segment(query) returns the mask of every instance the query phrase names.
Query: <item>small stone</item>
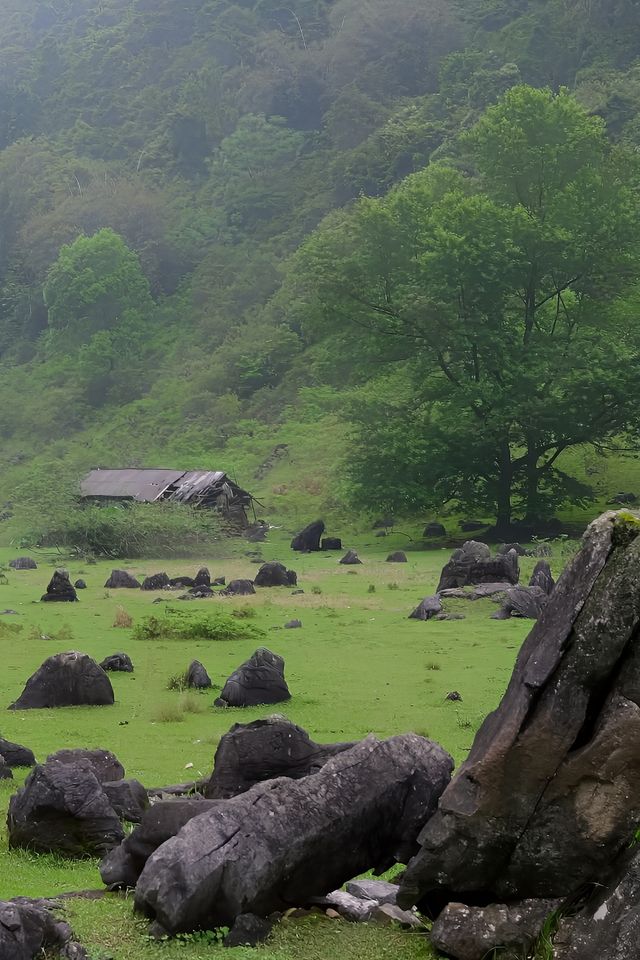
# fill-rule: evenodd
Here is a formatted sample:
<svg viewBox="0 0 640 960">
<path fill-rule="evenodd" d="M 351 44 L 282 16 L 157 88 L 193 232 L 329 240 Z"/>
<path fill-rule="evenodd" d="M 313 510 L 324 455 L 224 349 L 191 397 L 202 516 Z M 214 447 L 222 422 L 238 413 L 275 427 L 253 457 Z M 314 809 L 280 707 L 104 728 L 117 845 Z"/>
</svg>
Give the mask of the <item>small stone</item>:
<svg viewBox="0 0 640 960">
<path fill-rule="evenodd" d="M 389 903 L 377 904 L 372 913 L 372 919 L 379 923 L 387 925 L 393 925 L 398 924 L 405 928 L 416 928 L 424 926 L 416 914 L 412 912 L 403 910 L 394 904 Z"/>
<path fill-rule="evenodd" d="M 302 621 L 298 619 L 294 619 L 289 621 L 284 625 L 285 629 L 294 629 L 302 627 Z"/>
<path fill-rule="evenodd" d="M 355 880 L 346 884 L 346 888 L 347 892 L 355 897 L 375 901 L 380 904 L 385 903 L 395 903 L 398 891 L 398 886 L 388 882 L 380 880 Z"/>
<path fill-rule="evenodd" d="M 341 919 L 341 914 L 332 908 L 328 908 L 325 912 L 326 916 L 332 919 Z"/>
<path fill-rule="evenodd" d="M 463 698 L 458 691 L 451 691 L 446 695 L 445 699 L 448 701 L 461 702 Z"/>
</svg>

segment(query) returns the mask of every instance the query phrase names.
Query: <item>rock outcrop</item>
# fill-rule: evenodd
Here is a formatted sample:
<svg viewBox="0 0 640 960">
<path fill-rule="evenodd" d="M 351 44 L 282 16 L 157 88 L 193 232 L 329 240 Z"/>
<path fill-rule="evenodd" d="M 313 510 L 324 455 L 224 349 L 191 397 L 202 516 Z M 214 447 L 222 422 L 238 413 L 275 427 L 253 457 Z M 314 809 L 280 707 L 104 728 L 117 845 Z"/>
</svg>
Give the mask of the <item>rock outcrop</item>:
<svg viewBox="0 0 640 960">
<path fill-rule="evenodd" d="M 104 585 L 108 589 L 139 589 L 141 585 L 139 581 L 126 571 L 117 569 L 112 571 L 110 576 Z"/>
<path fill-rule="evenodd" d="M 101 668 L 105 671 L 130 673 L 134 670 L 132 662 L 129 656 L 123 652 L 119 652 L 105 658 L 100 664 Z"/>
<path fill-rule="evenodd" d="M 29 767 L 34 766 L 36 761 L 33 752 L 28 748 L 2 738 L 0 738 L 0 755 L 9 767 Z"/>
<path fill-rule="evenodd" d="M 208 689 L 212 687 L 212 682 L 203 664 L 197 660 L 193 660 L 189 666 L 185 675 L 185 682 L 187 687 L 195 689 Z"/>
<path fill-rule="evenodd" d="M 4 960 L 33 960 L 40 957 L 60 958 L 60 960 L 86 960 L 87 954 L 83 947 L 76 941 L 69 925 L 56 917 L 55 912 L 60 909 L 60 904 L 54 901 L 30 900 L 22 897 L 11 901 L 0 901 L 0 957 Z"/>
<path fill-rule="evenodd" d="M 427 621 L 432 619 L 439 615 L 442 611 L 442 604 L 439 596 L 431 596 L 423 599 L 420 603 L 409 616 L 409 619 L 414 619 L 422 621 Z"/>
<path fill-rule="evenodd" d="M 291 540 L 291 547 L 294 551 L 307 552 L 315 552 L 320 550 L 320 543 L 322 535 L 325 530 L 325 525 L 322 520 L 318 520 L 308 525 Z"/>
<path fill-rule="evenodd" d="M 258 785 L 230 800 L 213 801 L 210 810 L 190 820 L 175 837 L 163 844 L 148 860 L 136 885 L 135 905 L 170 933 L 229 924 L 240 914 L 253 913 L 263 917 L 339 888 L 345 881 L 369 869 L 386 870 L 396 861 L 405 862 L 416 848 L 415 837 L 436 808 L 439 796 L 450 777 L 453 761 L 440 746 L 410 733 L 381 742 L 371 737 L 329 761 L 317 774 L 297 781 L 281 778 Z"/>
<path fill-rule="evenodd" d="M 472 907 L 459 903 L 449 903 L 433 924 L 430 937 L 431 941 L 436 948 L 455 960 L 483 960 L 493 956 L 495 950 L 500 951 L 498 955 L 506 960 L 517 960 L 528 955 L 540 934 L 546 919 L 559 907 L 559 900 L 530 900 L 515 904 L 492 904 L 486 907 Z"/>
<path fill-rule="evenodd" d="M 228 678 L 219 697 L 215 702 L 215 706 L 232 707 L 241 707 L 280 703 L 290 699 L 291 695 L 284 677 L 284 659 L 265 648 L 260 648 Z"/>
<path fill-rule="evenodd" d="M 270 561 L 263 564 L 258 571 L 254 579 L 254 585 L 260 587 L 296 586 L 297 582 L 297 574 L 292 570 L 287 570 L 285 566 L 281 563 L 276 561 Z"/>
<path fill-rule="evenodd" d="M 74 602 L 78 600 L 76 591 L 70 581 L 69 574 L 66 570 L 59 569 L 55 571 L 47 587 L 46 593 L 41 597 L 41 601 L 46 602 Z"/>
<path fill-rule="evenodd" d="M 438 586 L 437 592 L 479 584 L 505 582 L 514 585 L 518 583 L 519 577 L 518 555 L 513 551 L 491 557 L 489 548 L 484 544 L 469 540 L 460 550 L 455 550 L 449 561 L 443 568 Z"/>
</svg>

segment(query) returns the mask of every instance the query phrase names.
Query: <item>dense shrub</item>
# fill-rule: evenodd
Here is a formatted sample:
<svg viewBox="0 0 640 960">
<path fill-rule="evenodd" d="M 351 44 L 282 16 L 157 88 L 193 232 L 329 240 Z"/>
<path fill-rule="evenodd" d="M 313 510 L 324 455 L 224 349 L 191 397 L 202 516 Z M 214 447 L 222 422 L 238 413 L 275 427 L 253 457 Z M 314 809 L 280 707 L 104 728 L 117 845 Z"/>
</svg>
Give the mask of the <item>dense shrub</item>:
<svg viewBox="0 0 640 960">
<path fill-rule="evenodd" d="M 186 611 L 182 612 L 170 610 L 165 615 L 148 617 L 134 628 L 133 635 L 134 640 L 181 640 L 222 642 L 248 639 L 259 641 L 264 637 L 263 631 L 252 624 L 245 623 L 221 610 L 205 617 L 194 615 Z"/>
</svg>

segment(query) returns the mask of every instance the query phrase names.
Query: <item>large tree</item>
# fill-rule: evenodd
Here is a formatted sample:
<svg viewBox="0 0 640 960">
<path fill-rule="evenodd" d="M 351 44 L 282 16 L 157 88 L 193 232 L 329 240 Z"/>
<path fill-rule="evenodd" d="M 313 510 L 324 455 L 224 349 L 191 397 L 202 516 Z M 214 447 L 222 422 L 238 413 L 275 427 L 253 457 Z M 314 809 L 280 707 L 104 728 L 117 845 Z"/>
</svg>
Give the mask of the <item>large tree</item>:
<svg viewBox="0 0 640 960">
<path fill-rule="evenodd" d="M 493 504 L 499 528 L 509 528 L 515 498 L 523 501 L 529 521 L 563 499 L 577 496 L 576 486 L 557 466 L 565 450 L 583 444 L 603 445 L 636 422 L 640 414 L 638 391 L 640 328 L 632 310 L 622 308 L 633 287 L 640 232 L 635 164 L 608 144 L 601 120 L 589 116 L 569 94 L 518 86 L 509 91 L 462 140 L 465 174 L 437 163 L 410 177 L 381 200 L 362 199 L 352 210 L 329 219 L 303 247 L 292 271 L 310 335 L 330 338 L 336 356 L 349 356 L 362 375 L 377 376 L 383 364 L 394 364 L 402 370 L 403 389 L 416 417 L 396 417 L 399 432 L 422 432 L 422 474 L 414 442 L 409 464 L 402 463 L 403 443 L 397 444 L 396 470 L 373 478 L 370 460 L 377 454 L 383 458 L 393 412 L 387 411 L 383 433 L 362 429 L 368 451 L 354 460 L 355 483 L 363 494 L 398 502 L 405 472 L 425 477 L 423 505 L 451 498 Z M 437 457 L 436 482 L 433 467 L 423 468 Z"/>
</svg>

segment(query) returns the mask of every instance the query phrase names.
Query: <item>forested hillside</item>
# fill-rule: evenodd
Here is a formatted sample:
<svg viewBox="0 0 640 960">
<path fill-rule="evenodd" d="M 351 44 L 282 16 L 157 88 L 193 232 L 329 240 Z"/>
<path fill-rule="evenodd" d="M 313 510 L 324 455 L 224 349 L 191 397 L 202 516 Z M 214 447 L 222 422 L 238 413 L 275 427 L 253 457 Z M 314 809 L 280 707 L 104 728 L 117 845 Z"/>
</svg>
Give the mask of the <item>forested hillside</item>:
<svg viewBox="0 0 640 960">
<path fill-rule="evenodd" d="M 463 507 L 500 515 L 495 452 L 474 444 L 475 471 L 459 467 L 471 448 L 452 400 L 448 421 L 460 434 L 455 456 L 428 414 L 439 395 L 406 392 L 415 374 L 401 350 L 393 370 L 371 349 L 353 350 L 354 343 L 372 341 L 365 328 L 343 343 L 354 309 L 341 313 L 326 281 L 342 276 L 342 292 L 365 275 L 340 245 L 360 216 L 364 195 L 393 217 L 394 187 L 432 162 L 465 180 L 478 174 L 486 203 L 514 209 L 523 202 L 500 193 L 493 157 L 484 152 L 476 121 L 512 87 L 566 87 L 576 102 L 556 128 L 575 146 L 574 132 L 582 130 L 595 180 L 584 179 L 585 164 L 574 150 L 566 178 L 553 188 L 555 225 L 542 295 L 561 312 L 573 337 L 578 309 L 590 348 L 589 369 L 604 373 L 556 396 L 556 423 L 546 419 L 543 406 L 517 415 L 507 467 L 513 474 L 506 520 L 521 505 L 529 517 L 589 500 L 598 458 L 616 445 L 633 448 L 636 409 L 623 403 L 636 381 L 635 197 L 638 177 L 634 154 L 640 144 L 640 5 L 632 0 L 366 0 L 246 0 L 0 0 L 0 501 L 16 501 L 41 486 L 70 482 L 88 466 L 148 465 L 228 468 L 270 505 L 281 475 L 262 466 L 278 443 L 287 443 L 290 472 L 304 474 L 304 485 L 289 480 L 294 496 L 314 496 L 327 510 L 339 510 L 354 495 L 366 507 L 418 513 L 456 499 Z M 531 395 L 558 348 L 550 339 L 531 363 L 519 357 L 508 389 Z M 556 253 L 559 247 L 582 250 L 578 274 L 558 283 Z M 566 450 L 580 451 L 580 469 L 558 469 Z M 435 474 L 422 465 L 458 456 L 452 468 Z M 558 330 L 547 310 L 527 325 Z M 451 224 L 454 209 L 445 205 L 431 225 Z M 590 212 L 571 200 L 569 190 L 591 197 Z M 405 486 L 383 483 L 396 469 L 408 478 Z M 482 426 L 482 438 L 494 434 L 494 413 Z M 507 259 L 513 232 L 501 221 Z M 596 412 L 588 423 L 575 412 L 587 407 Z M 569 439 L 561 428 L 570 418 L 577 422 Z M 617 381 L 603 400 L 602 378 Z M 496 239 L 483 219 L 488 250 Z M 503 265 L 493 258 L 493 276 L 504 275 Z M 495 288 L 491 308 L 508 294 Z M 345 483 L 342 456 L 353 468 Z M 595 439 L 595 462 L 585 451 Z M 539 204 L 538 223 L 550 223 Z M 341 484 L 327 483 L 333 469 Z"/>
</svg>

